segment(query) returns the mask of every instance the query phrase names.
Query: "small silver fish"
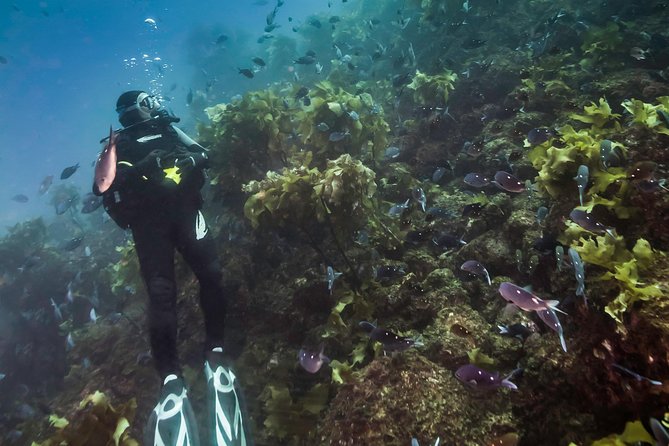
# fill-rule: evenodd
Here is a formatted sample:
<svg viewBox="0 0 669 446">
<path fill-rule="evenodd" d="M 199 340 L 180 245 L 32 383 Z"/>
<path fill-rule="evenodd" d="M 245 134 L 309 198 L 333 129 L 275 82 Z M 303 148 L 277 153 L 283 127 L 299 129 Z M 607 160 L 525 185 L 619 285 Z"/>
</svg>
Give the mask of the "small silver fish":
<svg viewBox="0 0 669 446">
<path fill-rule="evenodd" d="M 56 303 L 53 298 L 50 298 L 50 302 L 54 309 L 54 315 L 56 319 L 59 323 L 63 321 L 63 318 L 62 313 L 59 307 Z"/>
<path fill-rule="evenodd" d="M 579 195 L 580 205 L 583 206 L 583 196 L 589 180 L 589 170 L 588 166 L 584 165 L 580 165 L 577 171 L 577 175 L 574 178 L 577 184 Z"/>
<path fill-rule="evenodd" d="M 564 258 L 564 250 L 562 246 L 559 245 L 555 247 L 555 252 L 556 260 L 558 271 L 561 271 L 562 266 Z"/>
<path fill-rule="evenodd" d="M 89 317 L 92 323 L 96 323 L 96 322 L 99 318 L 96 313 L 94 308 L 91 308 L 90 312 L 89 313 Z"/>
<path fill-rule="evenodd" d="M 574 269 L 575 277 L 578 285 L 575 294 L 578 296 L 583 296 L 584 300 L 587 306 L 587 299 L 585 295 L 585 283 L 584 266 L 580 256 L 577 251 L 570 247 L 568 250 L 568 254 L 570 258 L 572 265 Z"/>
<path fill-rule="evenodd" d="M 421 206 L 422 211 L 425 212 L 426 208 L 426 197 L 424 192 L 422 188 L 420 187 L 416 187 L 418 188 L 413 189 L 412 194 L 413 197 Z"/>
<path fill-rule="evenodd" d="M 389 210 L 388 215 L 391 217 L 399 217 L 409 206 L 410 199 L 408 199 L 403 203 L 399 203 L 392 206 Z"/>
<path fill-rule="evenodd" d="M 518 272 L 523 272 L 523 254 L 522 250 L 518 249 L 515 252 L 515 258 Z"/>
<path fill-rule="evenodd" d="M 71 333 L 68 333 L 66 340 L 66 351 L 70 351 L 73 347 L 74 349 L 75 344 Z"/>
<path fill-rule="evenodd" d="M 347 130 L 346 132 L 332 132 L 329 136 L 329 141 L 332 142 L 337 142 L 342 140 L 348 136 L 350 136 L 350 134 Z"/>
<path fill-rule="evenodd" d="M 72 303 L 74 302 L 74 298 L 72 288 L 72 282 L 69 282 L 67 288 L 66 298 L 67 302 L 71 304 Z"/>
<path fill-rule="evenodd" d="M 333 266 L 327 266 L 326 273 L 326 280 L 328 287 L 329 293 L 332 294 L 333 286 L 335 281 L 338 277 L 342 275 L 342 273 L 341 272 L 337 272 L 331 267 Z"/>
<path fill-rule="evenodd" d="M 387 159 L 394 159 L 400 156 L 401 152 L 400 148 L 399 148 L 395 146 L 391 146 L 387 148 L 386 148 L 384 153 L 384 157 Z"/>
</svg>

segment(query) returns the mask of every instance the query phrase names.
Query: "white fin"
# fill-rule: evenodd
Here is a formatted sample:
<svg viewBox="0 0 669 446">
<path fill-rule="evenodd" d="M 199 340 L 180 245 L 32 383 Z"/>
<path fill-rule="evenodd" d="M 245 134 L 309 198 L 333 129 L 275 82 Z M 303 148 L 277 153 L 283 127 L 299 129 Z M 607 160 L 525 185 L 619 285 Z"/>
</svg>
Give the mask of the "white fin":
<svg viewBox="0 0 669 446">
<path fill-rule="evenodd" d="M 204 238 L 208 232 L 208 228 L 207 228 L 205 220 L 200 210 L 198 213 L 196 217 L 195 230 L 196 236 L 196 240 L 200 240 Z"/>
<path fill-rule="evenodd" d="M 548 306 L 551 309 L 560 313 L 567 315 L 567 313 L 556 307 L 558 306 L 560 302 L 557 300 L 547 300 L 545 301 L 544 301 Z"/>
</svg>

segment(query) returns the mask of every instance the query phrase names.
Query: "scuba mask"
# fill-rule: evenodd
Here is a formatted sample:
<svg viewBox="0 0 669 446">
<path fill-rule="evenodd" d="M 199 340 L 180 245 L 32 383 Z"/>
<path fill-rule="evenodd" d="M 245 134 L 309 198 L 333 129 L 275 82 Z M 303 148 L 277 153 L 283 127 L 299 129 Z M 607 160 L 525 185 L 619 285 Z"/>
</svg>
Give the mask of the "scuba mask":
<svg viewBox="0 0 669 446">
<path fill-rule="evenodd" d="M 161 105 L 157 98 L 145 92 L 141 92 L 136 98 L 135 103 L 128 105 L 122 105 L 116 108 L 116 111 L 120 118 L 125 114 L 137 109 L 140 118 L 147 119 L 154 117 Z"/>
</svg>

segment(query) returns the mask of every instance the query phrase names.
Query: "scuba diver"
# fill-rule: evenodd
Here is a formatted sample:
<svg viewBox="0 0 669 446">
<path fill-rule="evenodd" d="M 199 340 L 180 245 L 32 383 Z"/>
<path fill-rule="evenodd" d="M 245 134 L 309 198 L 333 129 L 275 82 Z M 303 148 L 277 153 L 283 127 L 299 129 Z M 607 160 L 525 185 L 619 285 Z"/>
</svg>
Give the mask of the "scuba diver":
<svg viewBox="0 0 669 446">
<path fill-rule="evenodd" d="M 149 296 L 148 319 L 151 350 L 162 385 L 158 402 L 152 412 L 145 430 L 144 446 L 199 446 L 198 429 L 182 375 L 177 352 L 177 337 L 176 286 L 174 264 L 174 249 L 179 251 L 198 279 L 200 286 L 200 304 L 204 317 L 206 339 L 204 368 L 207 384 L 210 433 L 207 445 L 220 446 L 244 446 L 252 444 L 240 387 L 236 377 L 224 359 L 223 350 L 224 321 L 226 313 L 226 300 L 234 296 L 236 288 L 222 286 L 222 269 L 218 259 L 214 240 L 201 212 L 203 201 L 200 191 L 205 181 L 204 171 L 209 165 L 207 150 L 172 124 L 180 120 L 162 108 L 157 98 L 143 91 L 127 91 L 118 98 L 116 109 L 122 129 L 116 132 L 110 131 L 109 147 L 115 144 L 115 171 L 103 189 L 98 188 L 98 167 L 92 192 L 103 197 L 103 205 L 110 216 L 122 229 L 131 229 L 144 283 Z M 102 163 L 105 150 L 98 160 L 98 166 Z"/>
</svg>

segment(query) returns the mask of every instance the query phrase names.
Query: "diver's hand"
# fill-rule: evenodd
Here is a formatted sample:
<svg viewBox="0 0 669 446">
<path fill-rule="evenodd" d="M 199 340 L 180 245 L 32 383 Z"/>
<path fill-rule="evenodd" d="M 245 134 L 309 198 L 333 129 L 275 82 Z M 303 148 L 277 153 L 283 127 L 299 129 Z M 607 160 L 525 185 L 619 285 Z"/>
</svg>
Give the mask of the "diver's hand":
<svg viewBox="0 0 669 446">
<path fill-rule="evenodd" d="M 207 154 L 204 152 L 197 152 L 193 153 L 188 153 L 186 157 L 176 160 L 175 166 L 179 168 L 178 173 L 184 173 L 189 171 L 192 169 L 203 169 L 208 167 L 208 162 L 209 160 Z"/>
<path fill-rule="evenodd" d="M 144 158 L 134 165 L 137 171 L 142 174 L 146 174 L 158 170 L 162 168 L 161 163 L 161 157 L 165 156 L 166 152 L 163 150 L 156 149 L 147 154 Z"/>
</svg>

